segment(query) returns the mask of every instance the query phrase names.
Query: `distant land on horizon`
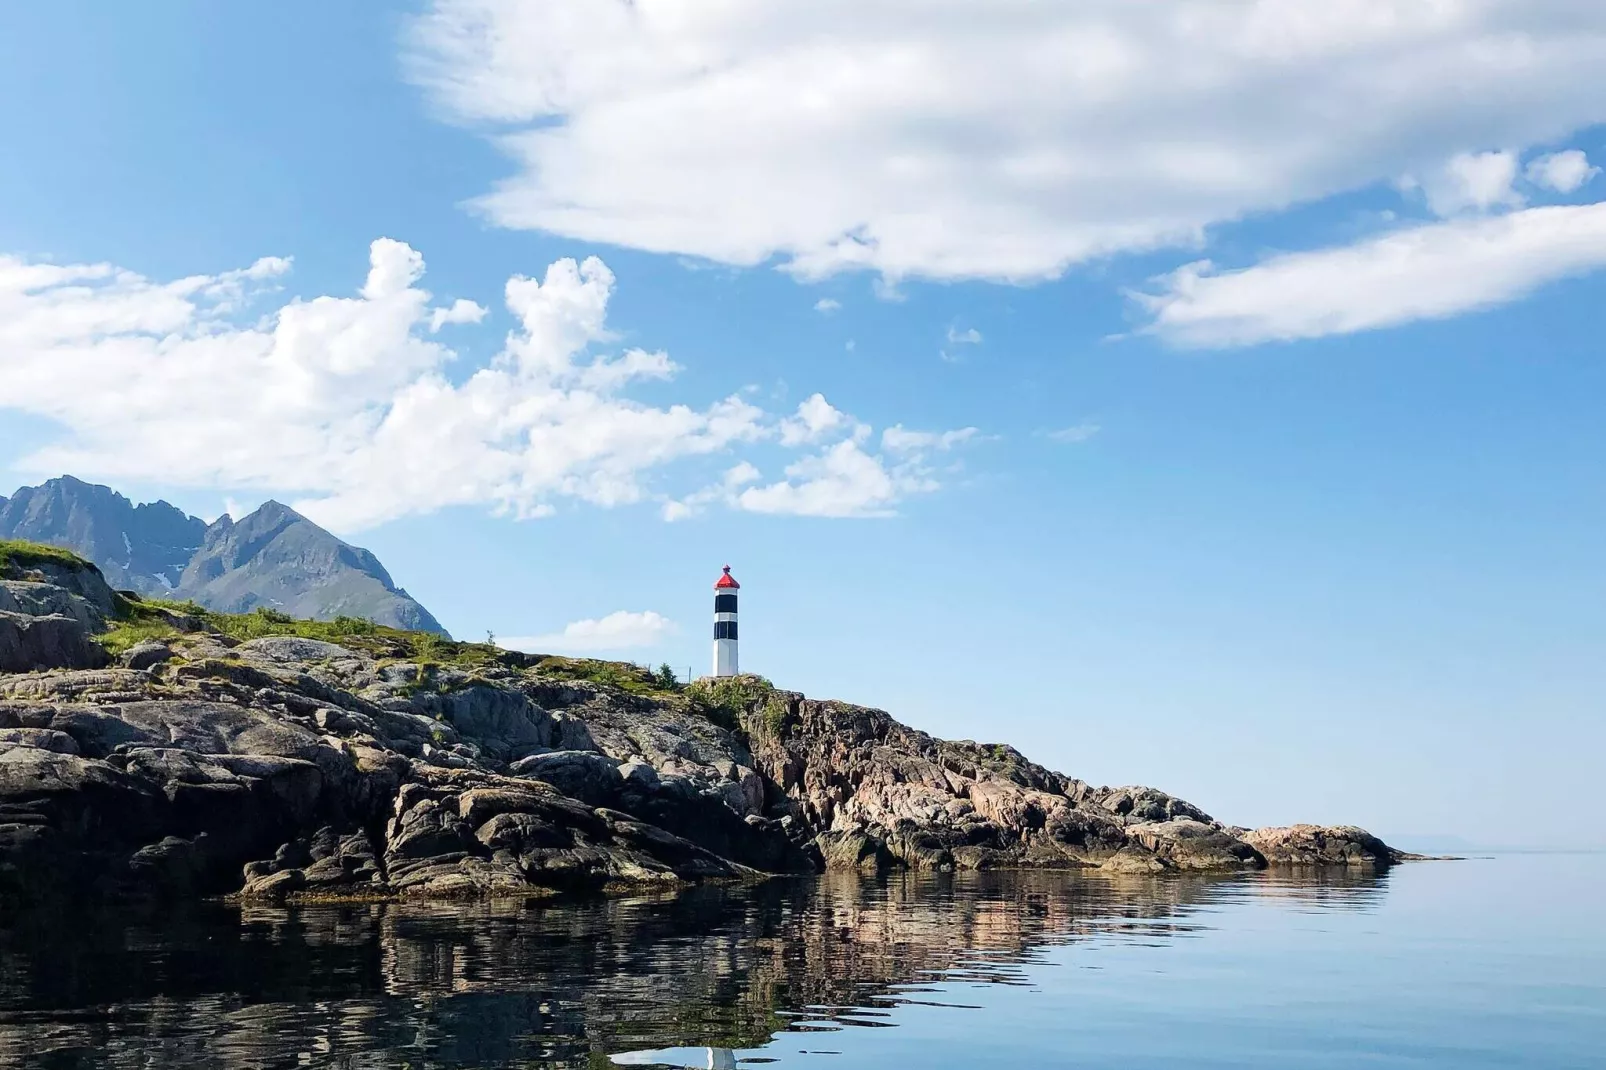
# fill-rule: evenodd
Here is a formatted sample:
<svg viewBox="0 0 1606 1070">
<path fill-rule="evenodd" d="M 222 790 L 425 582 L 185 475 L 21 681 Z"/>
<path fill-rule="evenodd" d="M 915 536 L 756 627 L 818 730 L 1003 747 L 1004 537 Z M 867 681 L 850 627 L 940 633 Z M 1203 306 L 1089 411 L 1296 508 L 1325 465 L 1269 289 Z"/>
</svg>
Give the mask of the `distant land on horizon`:
<svg viewBox="0 0 1606 1070">
<path fill-rule="evenodd" d="M 446 631 L 429 611 L 398 586 L 375 555 L 343 541 L 285 505 L 271 500 L 239 521 L 225 514 L 210 525 L 163 501 L 136 504 L 113 489 L 65 475 L 0 498 L 0 539 L 23 539 L 67 548 L 99 564 L 111 586 L 151 597 L 193 601 L 217 612 L 241 613 L 265 607 L 301 618 L 328 620 L 341 615 L 370 619 L 378 624 L 445 635 Z"/>
</svg>

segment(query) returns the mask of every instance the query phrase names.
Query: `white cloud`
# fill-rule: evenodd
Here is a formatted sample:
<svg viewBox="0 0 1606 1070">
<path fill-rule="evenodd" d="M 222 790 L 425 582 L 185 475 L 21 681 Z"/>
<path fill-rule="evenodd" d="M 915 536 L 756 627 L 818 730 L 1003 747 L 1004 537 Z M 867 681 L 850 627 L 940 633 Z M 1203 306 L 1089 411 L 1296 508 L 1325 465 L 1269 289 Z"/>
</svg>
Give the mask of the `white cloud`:
<svg viewBox="0 0 1606 1070">
<path fill-rule="evenodd" d="M 657 647 L 678 630 L 672 621 L 654 611 L 635 612 L 617 611 L 599 619 L 588 619 L 570 623 L 559 633 L 527 637 L 499 638 L 497 642 L 502 648 L 532 653 L 593 653 Z"/>
<path fill-rule="evenodd" d="M 804 277 L 860 268 L 898 277 L 1038 279 L 1109 252 L 1197 242 L 1203 227 L 1418 173 L 1477 146 L 1523 147 L 1551 143 L 1606 117 L 1606 5 L 1567 0 L 1263 0 L 1253 3 L 995 0 L 833 0 L 690 4 L 660 0 L 437 0 L 412 24 L 410 69 L 447 116 L 488 131 L 514 163 L 513 173 L 476 203 L 499 224 L 750 266 L 774 257 Z"/>
<path fill-rule="evenodd" d="M 931 488 L 914 473 L 905 478 L 890 470 L 881 459 L 868 454 L 855 442 L 847 439 L 820 454 L 800 460 L 786 469 L 787 480 L 760 487 L 749 487 L 736 496 L 737 506 L 751 512 L 824 517 L 863 517 L 892 515 L 894 505 L 904 496 Z"/>
<path fill-rule="evenodd" d="M 947 451 L 958 445 L 971 441 L 979 433 L 977 428 L 971 427 L 940 433 L 907 430 L 900 425 L 895 425 L 884 430 L 882 434 L 882 448 L 888 452 L 903 455 L 919 454 L 931 451 Z"/>
<path fill-rule="evenodd" d="M 1351 245 L 1278 256 L 1244 270 L 1217 273 L 1209 261 L 1189 265 L 1166 277 L 1162 293 L 1132 295 L 1150 319 L 1143 329 L 1176 344 L 1191 347 L 1230 346 L 1349 333 L 1481 309 L 1512 301 L 1547 283 L 1606 266 L 1606 203 L 1577 206 L 1536 207 L 1493 217 L 1470 217 L 1403 229 Z"/>
<path fill-rule="evenodd" d="M 1439 216 L 1448 216 L 1467 211 L 1487 211 L 1494 208 L 1521 206 L 1524 198 L 1513 188 L 1519 172 L 1518 157 L 1512 152 L 1496 151 L 1475 154 L 1461 153 L 1454 156 L 1423 184 L 1430 208 Z"/>
<path fill-rule="evenodd" d="M 1526 176 L 1531 183 L 1544 188 L 1565 194 L 1574 192 L 1600 173 L 1600 168 L 1591 166 L 1585 152 L 1578 150 L 1569 150 L 1543 156 L 1532 161 L 1527 168 Z"/>
<path fill-rule="evenodd" d="M 60 440 L 40 444 L 18 467 L 43 476 L 67 471 L 97 479 L 153 479 L 245 497 L 281 496 L 337 531 L 354 531 L 389 519 L 451 505 L 481 505 L 524 518 L 549 514 L 564 499 L 611 507 L 662 495 L 650 487 L 683 459 L 724 455 L 743 444 L 782 437 L 781 423 L 736 394 L 704 406 L 643 404 L 625 393 L 640 381 L 673 377 L 677 367 L 665 354 L 638 349 L 595 357 L 589 348 L 609 338 L 605 314 L 615 277 L 599 259 L 557 261 L 539 279 L 517 276 L 506 284 L 506 304 L 518 322 L 489 366 L 457 369 L 455 352 L 429 337 L 439 324 L 472 322 L 484 313 L 473 301 L 436 308 L 422 287 L 423 258 L 402 242 L 382 238 L 372 244 L 368 276 L 357 296 L 282 300 L 265 313 L 238 323 L 230 313 L 277 288 L 290 262 L 269 257 L 241 271 L 162 283 L 105 264 L 51 265 L 0 256 L 0 406 L 48 418 L 65 428 Z M 836 412 L 821 399 L 794 417 L 805 430 Z"/>
<path fill-rule="evenodd" d="M 482 321 L 488 312 L 486 308 L 466 299 L 460 299 L 448 308 L 437 308 L 432 311 L 429 322 L 431 333 L 438 332 L 442 326 L 453 324 L 476 324 Z"/>
<path fill-rule="evenodd" d="M 780 426 L 780 441 L 784 446 L 797 446 L 813 443 L 842 432 L 850 432 L 858 438 L 869 433 L 869 429 L 834 407 L 821 394 L 816 393 L 800 404 L 795 415 L 782 422 Z"/>
<path fill-rule="evenodd" d="M 815 303 L 814 310 L 824 315 L 828 315 L 840 310 L 842 306 L 840 302 L 834 299 L 828 298 L 822 298 Z"/>
<path fill-rule="evenodd" d="M 812 410 L 816 431 L 792 440 L 792 444 L 837 440 L 786 467 L 784 479 L 761 486 L 761 471 L 745 462 L 727 471 L 721 481 L 684 498 L 665 503 L 664 519 L 677 520 L 695 515 L 714 502 L 756 513 L 826 517 L 873 517 L 893 515 L 904 498 L 940 489 L 944 473 L 932 466 L 933 455 L 947 452 L 978 437 L 976 427 L 944 432 L 911 431 L 899 425 L 883 430 L 879 454 L 866 449 L 873 429 L 827 405 L 819 394 L 800 405 L 800 413 Z M 802 427 L 801 416 L 787 422 Z"/>
<path fill-rule="evenodd" d="M 1090 422 L 1083 422 L 1072 426 L 1047 432 L 1046 437 L 1053 441 L 1068 444 L 1073 444 L 1085 442 L 1091 439 L 1102 430 L 1099 424 Z"/>
<path fill-rule="evenodd" d="M 972 327 L 961 332 L 951 325 L 946 331 L 946 338 L 950 347 L 961 347 L 969 345 L 980 345 L 983 341 L 983 337 L 979 331 Z M 960 350 L 956 348 L 944 348 L 939 351 L 939 358 L 948 363 L 961 363 L 963 359 Z"/>
<path fill-rule="evenodd" d="M 670 523 L 699 515 L 708 505 L 722 501 L 732 502 L 741 488 L 760 479 L 761 471 L 750 462 L 744 461 L 726 471 L 720 482 L 689 495 L 682 499 L 666 501 L 662 509 L 662 517 Z"/>
</svg>

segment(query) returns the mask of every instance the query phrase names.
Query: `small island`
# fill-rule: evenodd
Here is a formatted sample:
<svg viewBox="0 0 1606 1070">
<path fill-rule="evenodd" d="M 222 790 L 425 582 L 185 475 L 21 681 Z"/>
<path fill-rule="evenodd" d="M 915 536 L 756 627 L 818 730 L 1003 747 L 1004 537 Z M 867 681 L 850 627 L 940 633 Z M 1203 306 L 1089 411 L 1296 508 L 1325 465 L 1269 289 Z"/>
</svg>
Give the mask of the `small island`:
<svg viewBox="0 0 1606 1070">
<path fill-rule="evenodd" d="M 1032 763 L 1009 745 L 937 740 L 873 709 L 785 692 L 759 676 L 736 674 L 734 608 L 730 608 L 729 674 L 688 683 L 629 664 L 526 654 L 345 617 L 313 622 L 266 610 L 234 615 L 113 590 L 94 563 L 40 543 L 0 542 L 0 898 L 28 899 L 76 892 L 110 896 L 231 896 L 273 902 L 548 896 L 831 871 L 1022 869 L 1138 874 L 1261 869 L 1270 866 L 1385 866 L 1409 858 L 1359 828 L 1307 826 L 1250 830 L 1224 825 L 1199 808 L 1151 787 L 1096 787 Z"/>
</svg>

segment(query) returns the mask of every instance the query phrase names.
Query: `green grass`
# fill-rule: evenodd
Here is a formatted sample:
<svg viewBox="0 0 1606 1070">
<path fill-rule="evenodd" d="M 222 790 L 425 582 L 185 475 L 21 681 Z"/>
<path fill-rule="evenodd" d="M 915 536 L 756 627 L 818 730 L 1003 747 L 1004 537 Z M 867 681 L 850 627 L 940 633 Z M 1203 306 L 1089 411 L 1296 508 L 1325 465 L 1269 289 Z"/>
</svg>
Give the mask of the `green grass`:
<svg viewBox="0 0 1606 1070">
<path fill-rule="evenodd" d="M 631 663 L 554 656 L 542 657 L 534 666 L 534 671 L 540 675 L 572 680 L 581 680 L 618 689 L 630 694 L 661 699 L 672 697 L 681 690 L 679 683 L 656 672 Z"/>
<path fill-rule="evenodd" d="M 54 565 L 76 571 L 91 570 L 96 567 L 72 551 L 50 545 L 20 540 L 0 540 L 0 573 L 7 572 L 14 568 L 18 569 L 43 565 Z"/>
<path fill-rule="evenodd" d="M 145 638 L 170 638 L 181 633 L 173 618 L 188 617 L 205 629 L 243 641 L 271 637 L 295 637 L 331 642 L 381 659 L 415 661 L 467 669 L 495 664 L 516 664 L 519 656 L 485 644 L 456 642 L 434 634 L 385 627 L 361 618 L 339 616 L 329 621 L 298 619 L 264 607 L 243 615 L 214 612 L 191 602 L 120 598 L 118 616 L 100 642 L 116 654 Z"/>
</svg>

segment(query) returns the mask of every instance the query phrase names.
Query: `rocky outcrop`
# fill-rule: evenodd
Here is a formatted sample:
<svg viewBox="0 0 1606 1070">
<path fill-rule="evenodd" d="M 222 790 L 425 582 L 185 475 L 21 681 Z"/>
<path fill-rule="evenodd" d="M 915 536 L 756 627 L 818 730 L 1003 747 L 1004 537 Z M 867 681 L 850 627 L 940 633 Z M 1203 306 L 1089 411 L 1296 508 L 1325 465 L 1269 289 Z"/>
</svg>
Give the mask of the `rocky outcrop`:
<svg viewBox="0 0 1606 1070">
<path fill-rule="evenodd" d="M 1328 827 L 1303 824 L 1287 827 L 1271 827 L 1243 832 L 1242 837 L 1272 863 L 1297 866 L 1368 866 L 1385 865 L 1411 857 L 1389 847 L 1379 839 L 1362 829 L 1350 826 Z"/>
<path fill-rule="evenodd" d="M 110 660 L 92 636 L 102 630 L 113 609 L 113 594 L 95 567 L 68 559 L 9 553 L 0 562 L 0 672 L 26 672 L 56 668 L 98 668 Z"/>
<path fill-rule="evenodd" d="M 870 709 L 777 691 L 755 677 L 675 689 L 639 670 L 430 640 L 439 661 L 421 661 L 395 633 L 355 636 L 339 644 L 283 635 L 238 642 L 175 614 L 167 637 L 130 645 L 113 667 L 90 634 L 110 593 L 95 571 L 31 572 L 12 604 L 65 612 L 0 614 L 29 636 L 55 630 L 83 645 L 34 643 L 25 671 L 0 674 L 0 895 L 42 895 L 65 889 L 237 895 L 263 900 L 552 895 L 559 892 L 837 869 L 1085 869 L 1142 874 L 1302 865 L 1385 865 L 1400 856 L 1360 830 L 1299 828 L 1246 833 L 1154 788 L 1099 788 L 1033 764 L 1010 747 L 938 740 Z"/>
<path fill-rule="evenodd" d="M 1098 867 L 1119 872 L 1154 872 L 1252 867 L 1265 862 L 1256 849 L 1192 805 L 1149 788 L 1098 788 L 1037 766 L 1008 746 L 941 741 L 900 724 L 885 713 L 842 703 L 813 701 L 794 693 L 776 692 L 754 703 L 743 718 L 759 765 L 781 797 L 775 804 L 803 827 L 818 830 L 823 860 L 828 867 L 868 870 L 899 866 L 921 869 L 1048 868 Z"/>
<path fill-rule="evenodd" d="M 52 668 L 94 668 L 106 664 L 108 659 L 104 649 L 94 642 L 82 623 L 65 615 L 31 616 L 0 611 L 0 672 L 24 672 Z"/>
</svg>

